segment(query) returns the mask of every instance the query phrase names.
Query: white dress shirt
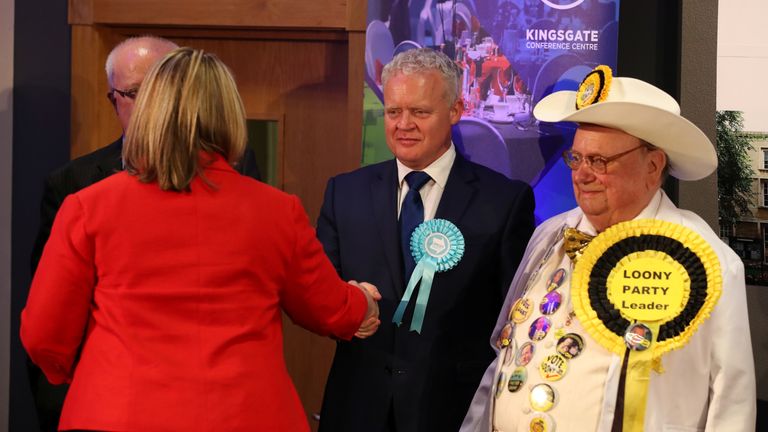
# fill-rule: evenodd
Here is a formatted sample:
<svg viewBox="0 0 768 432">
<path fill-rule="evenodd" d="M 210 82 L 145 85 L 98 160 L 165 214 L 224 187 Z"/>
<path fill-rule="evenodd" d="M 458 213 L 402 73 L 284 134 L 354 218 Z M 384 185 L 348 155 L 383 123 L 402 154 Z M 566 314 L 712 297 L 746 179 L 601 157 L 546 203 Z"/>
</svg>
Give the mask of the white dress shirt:
<svg viewBox="0 0 768 432">
<path fill-rule="evenodd" d="M 419 190 L 424 208 L 424 221 L 429 220 L 434 218 L 436 212 L 441 198 L 444 191 L 449 174 L 456 157 L 456 151 L 452 142 L 449 149 L 435 161 L 424 169 L 422 171 L 427 173 L 432 178 Z M 400 214 L 400 210 L 404 199 L 409 190 L 409 186 L 405 180 L 405 176 L 413 170 L 404 165 L 403 163 L 396 159 L 398 174 L 398 219 Z"/>
</svg>

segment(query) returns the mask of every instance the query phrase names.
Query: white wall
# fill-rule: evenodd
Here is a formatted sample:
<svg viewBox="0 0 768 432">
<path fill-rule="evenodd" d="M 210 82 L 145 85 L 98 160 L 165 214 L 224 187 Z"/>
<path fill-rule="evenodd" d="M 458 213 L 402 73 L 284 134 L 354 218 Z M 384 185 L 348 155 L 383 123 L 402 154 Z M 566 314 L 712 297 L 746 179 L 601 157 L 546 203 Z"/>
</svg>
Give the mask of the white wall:
<svg viewBox="0 0 768 432">
<path fill-rule="evenodd" d="M 0 0 L 0 59 L 4 59 L 0 64 L 0 431 L 7 429 L 9 420 L 9 380 L 10 360 L 11 272 L 11 221 L 12 161 L 12 104 L 14 41 L 14 0 Z"/>
<path fill-rule="evenodd" d="M 717 110 L 735 110 L 744 112 L 744 130 L 764 132 L 768 131 L 768 2 L 764 0 L 720 0 L 718 24 Z"/>
</svg>

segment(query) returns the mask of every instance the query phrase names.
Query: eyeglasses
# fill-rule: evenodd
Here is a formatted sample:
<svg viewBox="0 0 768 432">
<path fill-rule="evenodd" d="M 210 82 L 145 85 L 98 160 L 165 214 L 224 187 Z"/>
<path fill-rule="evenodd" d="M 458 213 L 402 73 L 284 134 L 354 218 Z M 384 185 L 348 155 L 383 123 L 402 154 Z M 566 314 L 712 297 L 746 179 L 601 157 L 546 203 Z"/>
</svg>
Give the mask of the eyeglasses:
<svg viewBox="0 0 768 432">
<path fill-rule="evenodd" d="M 634 151 L 648 146 L 645 144 L 641 144 L 641 145 L 615 155 L 609 157 L 605 157 L 600 155 L 589 155 L 585 156 L 571 150 L 564 151 L 562 155 L 564 161 L 569 168 L 574 171 L 578 170 L 583 162 L 586 162 L 587 166 L 591 168 L 596 174 L 606 174 L 608 163 L 612 162 Z"/>
<path fill-rule="evenodd" d="M 118 93 L 121 97 L 126 98 L 131 100 L 135 100 L 138 94 L 139 88 L 133 88 L 126 90 L 122 90 L 114 88 L 111 88 L 107 95 L 110 100 L 114 103 L 115 99 L 114 93 Z"/>
</svg>

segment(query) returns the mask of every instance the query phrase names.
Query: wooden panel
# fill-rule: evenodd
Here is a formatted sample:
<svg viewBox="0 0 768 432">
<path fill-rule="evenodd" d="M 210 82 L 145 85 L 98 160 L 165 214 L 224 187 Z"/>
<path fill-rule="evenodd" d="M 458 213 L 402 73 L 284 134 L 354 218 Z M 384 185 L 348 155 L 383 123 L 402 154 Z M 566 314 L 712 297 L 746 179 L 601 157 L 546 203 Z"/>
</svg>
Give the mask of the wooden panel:
<svg viewBox="0 0 768 432">
<path fill-rule="evenodd" d="M 123 134 L 113 108 L 106 96 L 108 86 L 104 65 L 111 47 L 120 40 L 120 36 L 96 27 L 74 25 L 72 29 L 71 80 L 71 157 L 77 157 L 109 144 Z"/>
<path fill-rule="evenodd" d="M 358 34 L 351 48 L 342 41 L 215 39 L 201 39 L 189 37 L 171 37 L 176 43 L 205 49 L 217 54 L 233 71 L 246 107 L 251 112 L 285 115 L 285 190 L 298 195 L 306 205 L 310 218 L 314 221 L 318 213 L 325 181 L 329 176 L 357 167 L 360 160 L 362 62 L 349 63 L 349 55 L 362 56 L 362 35 Z M 113 110 L 105 97 L 108 87 L 103 67 L 108 51 L 123 38 L 141 33 L 134 28 L 121 28 L 73 26 L 72 81 L 73 106 L 72 155 L 77 156 L 104 146 L 119 136 L 121 132 Z M 354 77 L 348 81 L 349 72 Z"/>
<path fill-rule="evenodd" d="M 92 10 L 93 12 L 93 0 L 68 0 L 68 22 L 71 24 L 91 24 L 93 21 Z"/>
<path fill-rule="evenodd" d="M 283 29 L 245 29 L 178 27 L 170 28 L 154 28 L 150 29 L 133 26 L 110 26 L 110 28 L 120 28 L 135 34 L 144 34 L 148 32 L 153 34 L 171 39 L 183 38 L 200 39 L 218 39 L 237 40 L 241 39 L 254 40 L 294 41 L 338 41 L 343 42 L 347 40 L 347 32 L 343 30 L 316 30 L 294 29 L 289 30 Z"/>
<path fill-rule="evenodd" d="M 233 72 L 249 117 L 280 119 L 282 162 L 280 171 L 283 189 L 301 198 L 312 223 L 317 217 L 328 177 L 359 167 L 361 155 L 362 78 L 364 35 L 361 31 L 350 34 L 348 43 L 346 32 L 305 29 L 293 31 L 274 29 L 207 29 L 122 26 L 88 26 L 74 25 L 72 35 L 72 154 L 76 156 L 104 146 L 119 136 L 120 130 L 114 111 L 106 99 L 107 84 L 103 65 L 109 50 L 126 37 L 149 33 L 166 37 L 181 45 L 205 49 L 218 55 Z M 317 424 L 310 417 L 320 409 L 322 395 L 335 344 L 331 340 L 314 335 L 294 325 L 286 318 L 284 324 L 286 363 L 314 430 Z"/>
<path fill-rule="evenodd" d="M 347 20 L 347 0 L 219 0 L 215 1 L 207 0 L 89 0 L 85 2 L 81 0 L 70 0 L 77 3 L 77 14 L 71 14 L 70 18 L 82 20 L 70 22 L 85 24 L 134 24 L 164 26 L 182 25 L 189 26 L 260 27 L 305 28 L 345 28 Z"/>
<path fill-rule="evenodd" d="M 248 111 L 284 113 L 284 135 L 282 175 L 284 190 L 300 197 L 313 224 L 318 215 L 325 183 L 329 177 L 359 164 L 359 138 L 356 152 L 350 154 L 347 133 L 347 44 L 337 42 L 283 41 L 181 40 L 216 53 L 232 69 Z M 284 325 L 286 364 L 299 394 L 313 429 L 317 426 L 312 419 L 312 413 L 319 412 L 324 388 L 335 345 L 332 341 L 317 336 L 293 324 L 286 317 Z"/>
<path fill-rule="evenodd" d="M 348 0 L 347 5 L 347 30 L 352 31 L 362 31 L 364 32 L 367 26 L 367 0 Z"/>
<path fill-rule="evenodd" d="M 365 32 L 349 32 L 348 59 L 347 108 L 348 130 L 345 151 L 349 156 L 346 162 L 350 165 L 343 166 L 344 170 L 350 170 L 358 167 L 362 158 L 363 100 L 364 95 L 365 41 Z"/>
</svg>

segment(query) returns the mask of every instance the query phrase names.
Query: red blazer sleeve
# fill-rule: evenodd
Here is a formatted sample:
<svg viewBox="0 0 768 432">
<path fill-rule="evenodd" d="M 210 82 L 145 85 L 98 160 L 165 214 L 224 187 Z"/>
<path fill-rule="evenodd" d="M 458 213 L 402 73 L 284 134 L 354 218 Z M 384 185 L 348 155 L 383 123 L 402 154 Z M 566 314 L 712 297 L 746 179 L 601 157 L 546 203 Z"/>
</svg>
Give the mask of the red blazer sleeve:
<svg viewBox="0 0 768 432">
<path fill-rule="evenodd" d="M 359 328 L 367 312 L 367 301 L 360 289 L 342 281 L 328 259 L 315 235 L 315 231 L 310 225 L 305 212 L 298 199 L 294 196 L 290 212 L 295 234 L 292 256 L 289 261 L 287 282 L 281 294 L 282 307 L 294 322 L 309 330 L 322 335 L 330 335 L 347 340 L 351 339 Z"/>
<path fill-rule="evenodd" d="M 26 306 L 22 312 L 20 336 L 23 344 L 33 362 L 39 366 L 52 384 L 71 382 L 74 365 L 88 322 L 96 278 L 93 243 L 86 230 L 84 210 L 78 196 L 70 195 L 65 200 L 55 219 L 50 237 L 45 247 L 37 270 L 34 277 Z"/>
</svg>

